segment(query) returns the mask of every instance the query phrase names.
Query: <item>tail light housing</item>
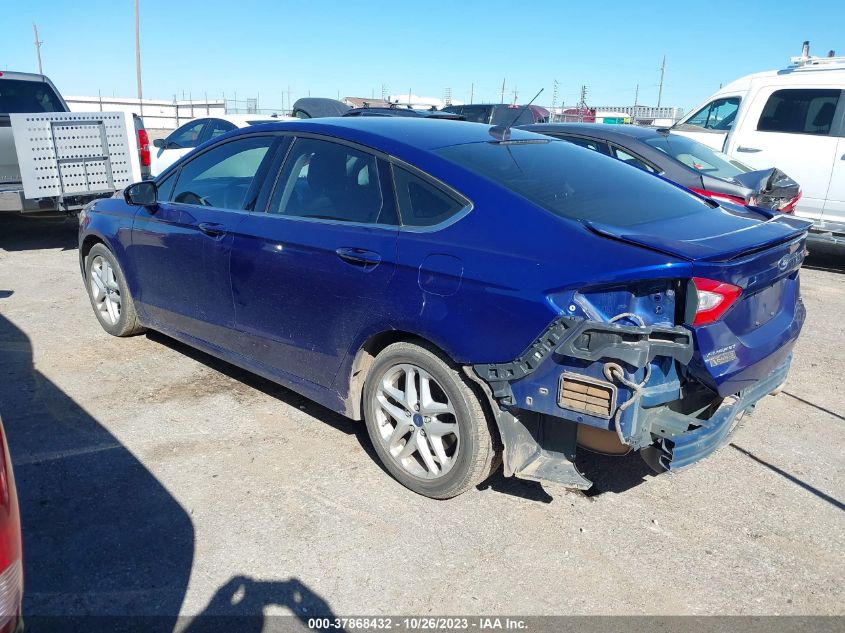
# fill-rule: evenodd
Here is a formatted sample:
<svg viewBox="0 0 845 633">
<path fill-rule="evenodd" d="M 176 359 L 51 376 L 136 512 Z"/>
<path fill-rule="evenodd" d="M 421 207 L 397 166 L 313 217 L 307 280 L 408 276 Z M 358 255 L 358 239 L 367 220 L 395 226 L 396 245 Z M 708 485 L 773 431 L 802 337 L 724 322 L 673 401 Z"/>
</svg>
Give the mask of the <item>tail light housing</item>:
<svg viewBox="0 0 845 633">
<path fill-rule="evenodd" d="M 151 165 L 151 158 L 148 133 L 143 128 L 137 131 L 141 164 L 141 165 L 146 167 Z"/>
<path fill-rule="evenodd" d="M 1 421 L 0 423 L 0 632 L 4 633 L 15 629 L 20 618 L 23 593 L 23 570 L 20 515 L 13 471 Z"/>
<path fill-rule="evenodd" d="M 739 196 L 735 196 L 728 194 L 701 189 L 691 188 L 692 191 L 700 195 L 720 201 L 728 202 L 742 206 L 748 204 L 747 200 Z"/>
<path fill-rule="evenodd" d="M 802 196 L 802 192 L 798 191 L 800 192 L 793 198 L 778 208 L 778 211 L 789 214 L 794 213 L 796 204 L 800 200 Z"/>
<path fill-rule="evenodd" d="M 704 278 L 694 277 L 692 281 L 696 292 L 696 308 L 693 321 L 694 326 L 706 325 L 714 322 L 721 318 L 740 296 L 743 290 L 739 287 L 725 282 Z"/>
</svg>

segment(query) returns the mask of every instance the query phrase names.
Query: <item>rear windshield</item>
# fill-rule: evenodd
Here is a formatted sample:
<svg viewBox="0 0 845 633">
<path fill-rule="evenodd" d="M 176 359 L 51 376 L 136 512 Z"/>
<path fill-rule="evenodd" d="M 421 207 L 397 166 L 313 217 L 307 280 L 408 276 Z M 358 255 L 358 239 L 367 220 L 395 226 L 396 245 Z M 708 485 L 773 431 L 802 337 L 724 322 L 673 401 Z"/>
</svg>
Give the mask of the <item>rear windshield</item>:
<svg viewBox="0 0 845 633">
<path fill-rule="evenodd" d="M 705 202 L 658 177 L 614 159 L 564 141 L 550 140 L 530 143 L 506 143 L 484 142 L 445 147 L 435 151 L 438 155 L 503 186 L 555 214 L 566 218 L 617 226 L 629 226 L 700 213 L 710 208 Z"/>
<path fill-rule="evenodd" d="M 674 158 L 685 165 L 701 173 L 711 176 L 728 179 L 751 170 L 748 167 L 737 161 L 731 159 L 726 155 L 716 151 L 703 144 L 681 135 L 674 134 L 643 139 L 644 142 Z"/>
<path fill-rule="evenodd" d="M 10 79 L 0 79 L 0 114 L 19 113 L 54 112 L 64 112 L 65 108 L 59 98 L 49 84 L 39 81 L 33 81 Z"/>
</svg>

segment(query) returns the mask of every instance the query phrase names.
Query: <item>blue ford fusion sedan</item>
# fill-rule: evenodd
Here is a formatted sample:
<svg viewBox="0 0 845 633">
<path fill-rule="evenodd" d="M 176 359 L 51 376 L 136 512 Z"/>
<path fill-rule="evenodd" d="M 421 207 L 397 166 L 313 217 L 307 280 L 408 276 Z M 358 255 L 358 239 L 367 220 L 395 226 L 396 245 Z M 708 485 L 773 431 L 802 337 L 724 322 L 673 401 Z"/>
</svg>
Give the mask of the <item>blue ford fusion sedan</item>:
<svg viewBox="0 0 845 633">
<path fill-rule="evenodd" d="M 503 462 L 504 474 L 585 489 L 592 485 L 573 464 L 577 447 L 616 455 L 638 450 L 655 469 L 677 470 L 711 454 L 726 441 L 741 415 L 784 382 L 805 314 L 798 287 L 808 222 L 756 208 L 717 203 L 595 152 L 533 133 L 472 123 L 404 118 L 332 118 L 254 126 L 218 137 L 190 153 L 154 180 L 133 184 L 121 196 L 92 202 L 80 215 L 80 256 L 84 281 L 96 316 L 107 333 L 122 337 L 153 329 L 277 382 L 365 424 L 384 468 L 412 491 L 435 498 L 453 497 L 480 483 Z"/>
</svg>

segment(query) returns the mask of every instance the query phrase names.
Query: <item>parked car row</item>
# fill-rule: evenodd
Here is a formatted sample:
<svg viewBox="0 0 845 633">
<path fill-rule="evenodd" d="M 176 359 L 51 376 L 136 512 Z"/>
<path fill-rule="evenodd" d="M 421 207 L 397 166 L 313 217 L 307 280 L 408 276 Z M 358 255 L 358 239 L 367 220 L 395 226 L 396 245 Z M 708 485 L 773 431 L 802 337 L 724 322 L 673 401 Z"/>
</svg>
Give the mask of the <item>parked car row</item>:
<svg viewBox="0 0 845 633">
<path fill-rule="evenodd" d="M 606 138 L 607 150 L 552 138 L 560 129 L 540 127 L 544 134 L 505 126 L 401 116 L 353 116 L 279 122 L 242 127 L 206 141 L 151 180 L 127 187 L 124 196 L 95 201 L 80 213 L 80 266 L 95 315 L 106 332 L 123 337 L 152 328 L 277 382 L 351 418 L 364 420 L 377 455 L 391 475 L 414 492 L 437 498 L 452 498 L 484 480 L 503 458 L 505 474 L 585 489 L 591 485 L 572 462 L 577 447 L 614 454 L 637 451 L 658 470 L 677 470 L 708 456 L 724 443 L 743 412 L 784 383 L 804 317 L 798 282 L 809 222 L 776 211 L 703 196 L 626 163 L 640 155 L 668 175 L 672 169 L 711 188 L 717 179 L 705 172 L 725 159 L 658 148 L 624 154 L 627 141 Z M 665 131 L 644 139 L 667 140 Z"/>
<path fill-rule="evenodd" d="M 816 239 L 845 245 L 845 57 L 814 57 L 809 55 L 809 43 L 805 42 L 801 57 L 795 57 L 786 69 L 752 74 L 727 84 L 673 127 L 673 131 L 694 139 L 758 169 L 777 166 L 799 182 L 804 193 L 795 206 L 796 215 L 813 220 L 812 236 Z"/>
</svg>

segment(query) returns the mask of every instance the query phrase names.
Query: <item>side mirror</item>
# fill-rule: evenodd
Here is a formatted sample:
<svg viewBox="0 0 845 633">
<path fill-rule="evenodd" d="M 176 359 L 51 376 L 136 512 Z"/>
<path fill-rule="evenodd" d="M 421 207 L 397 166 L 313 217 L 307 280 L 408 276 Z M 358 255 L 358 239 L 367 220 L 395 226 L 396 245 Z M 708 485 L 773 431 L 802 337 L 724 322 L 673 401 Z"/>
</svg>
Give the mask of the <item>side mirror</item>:
<svg viewBox="0 0 845 633">
<path fill-rule="evenodd" d="M 164 139 L 158 138 L 153 141 L 153 146 L 157 148 L 161 149 L 165 147 Z"/>
<path fill-rule="evenodd" d="M 157 198 L 157 188 L 155 182 L 151 181 L 141 181 L 128 186 L 124 191 L 124 198 L 127 204 L 138 206 L 152 206 L 156 204 Z"/>
</svg>

